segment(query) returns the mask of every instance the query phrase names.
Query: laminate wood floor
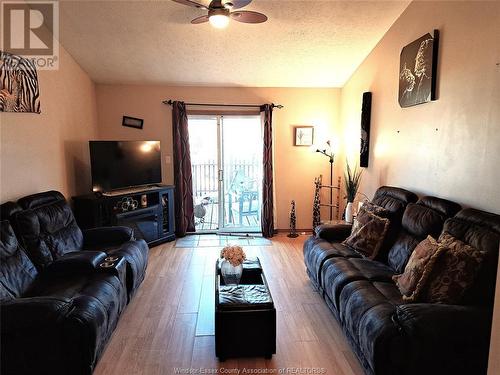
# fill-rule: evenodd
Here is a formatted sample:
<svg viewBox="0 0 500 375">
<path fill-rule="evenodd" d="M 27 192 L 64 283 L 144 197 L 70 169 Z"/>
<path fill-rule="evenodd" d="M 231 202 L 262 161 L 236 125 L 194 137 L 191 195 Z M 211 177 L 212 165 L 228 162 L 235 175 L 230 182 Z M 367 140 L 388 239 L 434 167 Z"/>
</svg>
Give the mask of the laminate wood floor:
<svg viewBox="0 0 500 375">
<path fill-rule="evenodd" d="M 314 291 L 305 272 L 302 251 L 302 246 L 306 236 L 290 239 L 283 234 L 273 238 L 269 246 L 250 246 L 243 248 L 248 256 L 259 256 L 277 309 L 277 353 L 269 360 L 262 358 L 231 359 L 220 363 L 215 356 L 214 339 L 214 267 L 221 247 L 175 247 L 175 241 L 151 249 L 146 279 L 125 311 L 104 353 L 95 370 L 94 375 L 165 374 L 205 374 L 212 373 L 225 374 L 266 373 L 298 374 L 314 369 L 320 373 L 335 375 L 363 374 L 362 369 L 335 319 L 318 293 Z"/>
</svg>

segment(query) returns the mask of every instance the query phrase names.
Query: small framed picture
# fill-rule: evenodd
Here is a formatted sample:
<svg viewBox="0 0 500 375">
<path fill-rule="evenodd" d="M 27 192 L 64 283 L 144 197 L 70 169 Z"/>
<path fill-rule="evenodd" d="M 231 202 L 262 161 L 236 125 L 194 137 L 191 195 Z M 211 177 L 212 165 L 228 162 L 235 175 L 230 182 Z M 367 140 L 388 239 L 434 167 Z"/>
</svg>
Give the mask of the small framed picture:
<svg viewBox="0 0 500 375">
<path fill-rule="evenodd" d="M 314 140 L 314 127 L 312 126 L 295 126 L 294 129 L 294 146 L 310 146 L 313 144 Z"/>
<path fill-rule="evenodd" d="M 144 120 L 142 119 L 132 117 L 128 116 L 123 116 L 122 125 L 125 126 L 134 128 L 138 129 L 142 129 Z"/>
</svg>

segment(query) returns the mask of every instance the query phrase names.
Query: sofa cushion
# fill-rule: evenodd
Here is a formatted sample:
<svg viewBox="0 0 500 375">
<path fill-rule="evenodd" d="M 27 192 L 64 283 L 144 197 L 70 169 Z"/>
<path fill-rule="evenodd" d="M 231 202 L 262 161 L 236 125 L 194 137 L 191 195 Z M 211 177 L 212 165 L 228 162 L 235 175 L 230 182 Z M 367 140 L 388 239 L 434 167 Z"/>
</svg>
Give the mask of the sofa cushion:
<svg viewBox="0 0 500 375">
<path fill-rule="evenodd" d="M 60 201 L 66 200 L 62 193 L 53 190 L 51 191 L 47 191 L 29 195 L 19 199 L 16 204 L 20 205 L 23 209 L 32 209 L 46 205 L 48 205 Z"/>
<path fill-rule="evenodd" d="M 104 247 L 108 248 L 113 247 L 117 247 L 129 241 L 134 240 L 134 232 L 132 228 L 121 226 L 114 226 L 112 227 L 102 227 L 87 229 L 83 231 L 83 238 L 84 242 L 83 247 L 86 250 L 93 250 L 102 251 Z"/>
<path fill-rule="evenodd" d="M 331 243 L 315 236 L 310 236 L 305 242 L 303 247 L 304 261 L 309 274 L 314 284 L 319 287 L 322 287 L 321 270 L 324 262 L 331 257 L 352 257 L 359 258 L 362 256 L 353 250 L 340 243 L 336 242 Z"/>
<path fill-rule="evenodd" d="M 422 278 L 425 269 L 432 257 L 438 250 L 438 242 L 429 235 L 427 238 L 418 244 L 410 257 L 403 274 L 394 275 L 393 278 L 402 295 L 409 301 L 413 301 L 418 293 L 417 288 L 419 282 L 422 287 Z"/>
<path fill-rule="evenodd" d="M 26 292 L 26 297 L 39 297 L 41 296 L 58 298 L 70 300 L 82 296 L 86 296 L 98 299 L 102 303 L 108 303 L 104 301 L 110 300 L 110 303 L 114 303 L 121 293 L 121 289 L 126 290 L 120 284 L 120 279 L 111 273 L 96 270 L 96 272 L 83 274 L 77 273 L 70 276 L 66 274 L 62 275 L 55 273 L 44 272 L 36 283 Z"/>
<path fill-rule="evenodd" d="M 1 302 L 15 298 L 22 297 L 34 282 L 38 274 L 37 270 L 20 246 L 11 226 L 7 220 L 0 223 L 1 228 L 0 245 L 0 278 L 2 286 Z"/>
<path fill-rule="evenodd" d="M 376 190 L 373 200 L 372 198 L 372 203 L 376 205 L 384 208 L 390 212 L 391 218 L 399 215 L 401 219 L 401 217 L 407 204 L 410 203 L 415 202 L 419 199 L 414 193 L 404 189 L 396 187 L 383 186 Z"/>
<path fill-rule="evenodd" d="M 416 303 L 397 305 L 396 313 L 393 318 L 400 328 L 402 333 L 401 347 L 407 349 L 399 355 L 405 366 L 397 373 L 408 375 L 433 374 L 438 375 L 444 374 L 457 375 L 487 374 L 491 327 L 492 311 L 488 308 L 473 306 L 467 306 L 430 303 Z"/>
<path fill-rule="evenodd" d="M 500 240 L 500 215 L 469 208 L 462 210 L 456 215 L 446 221 L 443 230 L 456 238 L 481 251 L 485 252 L 484 258 L 475 283 L 465 294 L 463 303 L 481 305 L 492 307 L 494 302 L 494 295 L 496 280 Z"/>
<path fill-rule="evenodd" d="M 367 279 L 373 281 L 391 281 L 394 274 L 392 269 L 386 265 L 380 262 L 367 259 L 348 259 L 363 275 Z"/>
<path fill-rule="evenodd" d="M 430 208 L 435 211 L 439 213 L 444 217 L 452 217 L 458 213 L 462 209 L 461 205 L 453 201 L 447 200 L 448 199 L 439 198 L 432 196 L 425 196 L 420 198 L 417 203 L 426 207 Z"/>
<path fill-rule="evenodd" d="M 65 200 L 63 196 L 56 192 L 36 193 L 31 200 L 31 196 L 23 198 L 19 201 L 22 206 L 27 208 L 14 216 L 16 230 L 20 238 L 21 242 L 27 251 L 30 258 L 39 269 L 43 269 L 54 260 L 68 252 L 76 251 L 81 249 L 83 244 L 83 235 L 77 224 L 70 207 Z"/>
<path fill-rule="evenodd" d="M 383 244 L 376 259 L 383 262 L 386 262 L 388 252 L 394 243 L 400 231 L 401 225 L 401 220 L 406 206 L 410 203 L 416 202 L 418 198 L 415 194 L 407 190 L 395 187 L 383 186 L 376 191 L 372 203 L 385 209 L 389 212 L 387 218 L 391 221 Z"/>
<path fill-rule="evenodd" d="M 396 311 L 396 306 L 402 303 L 400 293 L 393 282 L 372 282 L 368 280 L 359 280 L 349 283 L 343 290 L 339 299 L 339 315 L 341 323 L 349 337 L 356 342 L 361 353 L 374 373 L 378 373 L 386 364 L 390 362 L 389 357 L 394 353 L 391 349 L 392 343 L 399 335 L 397 327 L 391 320 Z"/>
<path fill-rule="evenodd" d="M 16 203 L 11 201 L 8 201 L 0 205 L 0 218 L 3 222 L 5 220 L 10 221 L 13 215 L 14 215 L 22 210 L 21 206 Z"/>
<path fill-rule="evenodd" d="M 61 276 L 45 273 L 35 285 L 26 293 L 26 297 L 49 298 L 70 301 L 71 305 L 70 312 L 61 323 L 64 334 L 70 339 L 67 343 L 70 347 L 80 345 L 82 352 L 78 353 L 71 352 L 77 356 L 63 359 L 72 365 L 75 360 L 75 367 L 89 366 L 89 374 L 95 365 L 118 322 L 119 318 L 127 303 L 127 296 L 124 281 L 108 272 L 97 272 L 92 274 L 76 274 L 72 277 L 67 275 Z M 71 340 L 76 340 L 74 344 Z"/>
<path fill-rule="evenodd" d="M 419 242 L 425 239 L 429 235 L 437 239 L 442 229 L 445 220 L 456 213 L 460 209 L 460 205 L 454 202 L 439 198 L 427 196 L 420 199 L 416 204 L 412 203 L 408 204 L 402 218 L 401 229 L 395 242 L 389 252 L 388 257 L 388 264 L 394 269 L 396 273 L 402 273 L 413 251 Z"/>
<path fill-rule="evenodd" d="M 424 238 L 429 235 L 437 238 L 443 226 L 445 218 L 438 212 L 419 203 L 410 203 L 405 210 L 402 220 L 402 225 L 405 230 L 416 238 Z"/>
<path fill-rule="evenodd" d="M 337 305 L 339 296 L 345 286 L 353 281 L 360 280 L 379 281 L 392 282 L 393 270 L 383 263 L 367 259 L 345 258 L 329 258 L 324 264 L 321 273 L 321 277 L 323 281 L 323 287 L 325 292 L 336 307 Z"/>
</svg>

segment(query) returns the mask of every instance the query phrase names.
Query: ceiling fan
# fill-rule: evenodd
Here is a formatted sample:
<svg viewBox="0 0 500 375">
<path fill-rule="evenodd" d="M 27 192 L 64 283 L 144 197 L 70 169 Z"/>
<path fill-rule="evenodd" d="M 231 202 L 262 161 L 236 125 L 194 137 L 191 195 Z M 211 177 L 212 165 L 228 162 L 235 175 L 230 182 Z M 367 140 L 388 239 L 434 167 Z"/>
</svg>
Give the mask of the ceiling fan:
<svg viewBox="0 0 500 375">
<path fill-rule="evenodd" d="M 229 20 L 232 19 L 239 22 L 248 23 L 262 23 L 268 20 L 266 15 L 258 12 L 241 10 L 236 10 L 246 6 L 251 3 L 252 0 L 211 0 L 208 6 L 204 4 L 202 0 L 172 0 L 172 1 L 185 5 L 202 9 L 208 10 L 208 14 L 194 19 L 190 22 L 193 24 L 198 24 L 206 22 L 210 22 L 211 25 L 217 28 L 225 28 L 229 24 Z"/>
</svg>

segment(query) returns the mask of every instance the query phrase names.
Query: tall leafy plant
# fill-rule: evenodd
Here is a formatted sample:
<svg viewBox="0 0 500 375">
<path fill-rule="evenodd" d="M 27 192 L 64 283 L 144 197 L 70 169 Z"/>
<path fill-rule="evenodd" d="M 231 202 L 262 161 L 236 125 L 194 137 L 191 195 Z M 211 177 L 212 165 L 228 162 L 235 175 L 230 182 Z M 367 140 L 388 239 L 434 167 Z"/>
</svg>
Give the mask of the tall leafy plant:
<svg viewBox="0 0 500 375">
<path fill-rule="evenodd" d="M 346 170 L 344 174 L 344 178 L 346 194 L 347 202 L 353 202 L 359 188 L 362 173 L 362 169 L 360 169 L 356 166 L 352 170 L 347 161 Z"/>
</svg>

